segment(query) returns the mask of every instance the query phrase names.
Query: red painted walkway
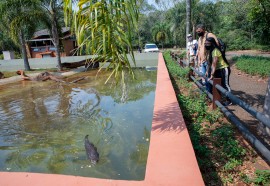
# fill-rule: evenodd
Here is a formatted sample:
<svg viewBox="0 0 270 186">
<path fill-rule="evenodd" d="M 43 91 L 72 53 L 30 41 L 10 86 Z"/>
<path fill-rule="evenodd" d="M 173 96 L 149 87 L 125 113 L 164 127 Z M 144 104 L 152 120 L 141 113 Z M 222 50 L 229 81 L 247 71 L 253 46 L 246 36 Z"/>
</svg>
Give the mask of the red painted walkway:
<svg viewBox="0 0 270 186">
<path fill-rule="evenodd" d="M 162 54 L 160 52 L 159 56 L 157 82 L 154 111 L 149 152 L 146 171 L 145 180 L 141 181 L 112 180 L 104 179 L 88 178 L 76 176 L 71 176 L 50 174 L 28 173 L 18 173 L 0 172 L 0 185 L 3 186 L 80 186 L 88 185 L 97 186 L 202 186 L 204 184 L 195 156 L 194 152 L 185 123 L 183 119 L 182 114 L 177 101 Z"/>
</svg>

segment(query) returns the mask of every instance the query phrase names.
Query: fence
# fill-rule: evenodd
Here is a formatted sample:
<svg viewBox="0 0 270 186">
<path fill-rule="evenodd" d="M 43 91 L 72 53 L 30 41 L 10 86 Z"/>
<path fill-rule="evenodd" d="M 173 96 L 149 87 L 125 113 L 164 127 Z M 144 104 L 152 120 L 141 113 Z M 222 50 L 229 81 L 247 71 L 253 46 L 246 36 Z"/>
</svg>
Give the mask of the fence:
<svg viewBox="0 0 270 186">
<path fill-rule="evenodd" d="M 221 78 L 215 78 L 212 80 L 207 80 L 206 76 L 194 68 L 195 63 L 187 63 L 183 61 L 185 60 L 180 59 L 179 55 L 172 52 L 170 54 L 173 59 L 178 62 L 181 67 L 190 67 L 190 71 L 189 76 L 190 80 L 194 81 L 197 86 L 212 100 L 212 106 L 214 110 L 217 106 L 225 115 L 240 131 L 243 135 L 251 144 L 255 149 L 259 152 L 270 162 L 270 151 L 268 146 L 263 143 L 252 133 L 244 126 L 241 120 L 240 120 L 233 114 L 223 105 L 221 103 L 221 95 L 225 96 L 231 100 L 233 104 L 238 105 L 250 114 L 265 126 L 270 128 L 270 120 L 262 113 L 257 111 L 251 106 L 234 95 L 230 92 L 224 89 L 221 85 Z M 204 87 L 194 76 L 196 73 L 199 77 L 203 77 L 207 82 L 211 84 L 213 88 L 212 90 L 213 94 L 207 91 Z"/>
</svg>

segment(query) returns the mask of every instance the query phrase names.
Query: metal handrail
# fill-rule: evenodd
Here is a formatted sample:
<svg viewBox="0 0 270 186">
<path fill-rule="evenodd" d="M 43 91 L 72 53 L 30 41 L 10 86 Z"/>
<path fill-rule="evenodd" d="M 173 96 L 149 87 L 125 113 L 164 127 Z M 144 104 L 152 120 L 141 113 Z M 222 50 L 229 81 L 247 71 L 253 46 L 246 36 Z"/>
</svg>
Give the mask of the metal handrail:
<svg viewBox="0 0 270 186">
<path fill-rule="evenodd" d="M 245 110 L 254 117 L 259 120 L 263 124 L 269 128 L 270 128 L 270 120 L 262 113 L 258 111 L 257 111 L 251 106 L 239 98 L 237 97 L 233 94 L 225 89 L 221 86 L 219 85 L 214 86 L 224 95 L 229 98 L 230 98 L 233 103 L 238 105 Z M 191 67 L 190 68 L 196 73 L 200 76 L 207 80 L 206 76 L 205 76 L 200 72 L 198 72 L 195 68 Z M 212 80 L 208 80 L 209 83 L 213 85 L 213 81 Z"/>
<path fill-rule="evenodd" d="M 259 152 L 270 162 L 270 150 L 255 136 L 244 126 L 240 120 L 223 106 L 219 101 L 215 101 L 215 103 L 226 116 L 231 122 L 235 124 L 235 125 L 241 132 L 244 136 Z"/>
<path fill-rule="evenodd" d="M 214 86 L 219 90 L 222 94 L 231 99 L 232 103 L 239 105 L 239 106 L 245 110 L 254 117 L 258 120 L 264 125 L 269 128 L 270 128 L 270 122 L 269 118 L 266 117 L 263 113 L 258 111 L 248 104 L 239 98 L 237 97 L 233 94 L 225 89 L 221 86 L 219 85 Z M 193 71 L 201 77 L 202 77 L 208 82 L 212 85 L 213 85 L 213 81 L 208 79 L 205 75 L 198 71 L 193 67 L 190 67 Z"/>
<path fill-rule="evenodd" d="M 240 130 L 243 135 L 254 147 L 256 149 L 270 162 L 270 150 L 244 126 L 240 120 L 225 107 L 217 100 L 216 99 L 215 103 L 231 122 L 235 124 L 236 127 Z M 217 85 L 214 86 L 223 94 L 231 99 L 233 103 L 237 104 L 257 119 L 266 126 L 270 126 L 270 120 L 267 118 L 261 113 L 257 111 L 245 102 L 238 98 L 230 92 L 224 89 L 224 88 L 217 84 Z M 198 82 L 194 76 L 189 77 L 194 81 L 197 86 L 205 93 L 206 93 L 209 98 L 213 101 L 213 95 L 209 92 Z M 212 85 L 213 85 L 213 81 L 212 80 L 208 80 L 206 76 L 204 76 L 201 72 L 197 71 L 194 67 L 190 67 L 193 71 L 201 77 L 202 77 Z"/>
</svg>

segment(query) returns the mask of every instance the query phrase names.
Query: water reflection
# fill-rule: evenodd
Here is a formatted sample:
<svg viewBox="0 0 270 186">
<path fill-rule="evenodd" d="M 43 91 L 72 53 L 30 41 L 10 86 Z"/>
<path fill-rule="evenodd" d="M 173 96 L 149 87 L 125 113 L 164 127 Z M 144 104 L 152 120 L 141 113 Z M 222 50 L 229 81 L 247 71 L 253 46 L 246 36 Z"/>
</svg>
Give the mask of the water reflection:
<svg viewBox="0 0 270 186">
<path fill-rule="evenodd" d="M 97 78 L 89 72 L 79 74 L 87 77 L 86 79 L 75 84 L 68 84 L 52 82 L 26 82 L 0 87 L 0 171 L 21 171 L 65 174 L 105 178 L 118 179 L 128 179 L 139 180 L 144 178 L 149 142 L 151 125 L 153 113 L 153 106 L 156 76 L 156 72 L 149 72 L 141 70 L 135 71 L 137 79 L 133 81 L 127 77 L 124 100 L 122 93 L 122 88 L 120 84 L 116 86 L 113 81 L 105 85 L 104 83 L 107 78 L 106 74 Z M 93 142 L 97 148 L 100 155 L 100 161 L 94 167 L 86 157 L 84 146 L 84 135 L 89 134 L 89 140 Z"/>
</svg>

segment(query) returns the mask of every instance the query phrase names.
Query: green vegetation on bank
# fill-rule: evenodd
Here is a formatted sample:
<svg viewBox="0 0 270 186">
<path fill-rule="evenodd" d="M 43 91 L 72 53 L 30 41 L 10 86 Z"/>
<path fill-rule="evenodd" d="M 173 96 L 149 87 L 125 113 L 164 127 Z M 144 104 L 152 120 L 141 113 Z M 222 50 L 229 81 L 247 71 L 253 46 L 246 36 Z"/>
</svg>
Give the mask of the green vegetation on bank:
<svg viewBox="0 0 270 186">
<path fill-rule="evenodd" d="M 200 93 L 197 88 L 194 87 L 192 82 L 189 82 L 187 77 L 189 68 L 182 69 L 176 62 L 174 62 L 170 56 L 168 50 L 164 54 L 165 61 L 172 80 L 180 107 L 187 125 L 198 163 L 206 185 L 225 185 L 228 183 L 234 183 L 238 181 L 249 184 L 250 183 L 261 184 L 270 182 L 268 171 L 256 174 L 255 178 L 245 173 L 245 168 L 244 161 L 251 161 L 249 158 L 254 156 L 253 151 L 240 145 L 236 137 L 236 128 L 224 118 L 219 110 L 210 110 L 207 105 L 207 100 L 205 95 Z"/>
<path fill-rule="evenodd" d="M 240 70 L 248 74 L 253 75 L 258 75 L 264 77 L 266 77 L 270 75 L 270 59 L 269 57 L 255 56 L 249 56 L 243 55 L 241 56 L 237 56 L 232 58 L 233 61 L 236 61 L 236 67 Z"/>
</svg>

